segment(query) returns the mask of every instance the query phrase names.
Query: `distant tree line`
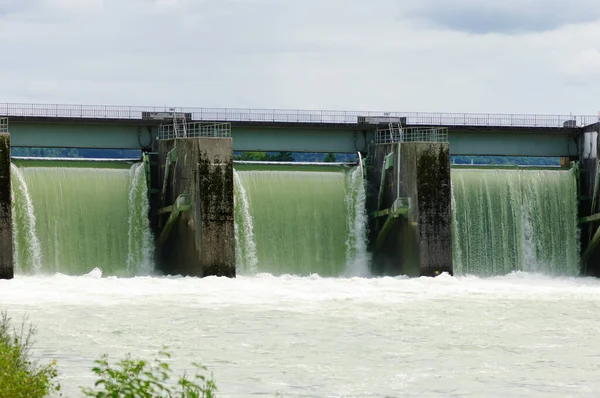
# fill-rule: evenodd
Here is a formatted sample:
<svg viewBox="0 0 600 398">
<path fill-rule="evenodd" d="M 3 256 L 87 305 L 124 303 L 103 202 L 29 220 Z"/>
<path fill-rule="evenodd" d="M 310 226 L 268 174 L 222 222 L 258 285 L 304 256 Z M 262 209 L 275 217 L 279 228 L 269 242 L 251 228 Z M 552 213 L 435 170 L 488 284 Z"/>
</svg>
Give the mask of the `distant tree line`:
<svg viewBox="0 0 600 398">
<path fill-rule="evenodd" d="M 524 165 L 537 166 L 535 165 L 544 166 L 558 166 L 560 163 L 560 157 L 525 157 L 503 156 L 451 156 L 451 163 L 459 165 L 463 164 L 467 165 L 471 164 L 478 165 Z"/>
<path fill-rule="evenodd" d="M 75 158 L 141 158 L 141 150 L 101 149 L 86 149 L 64 148 L 49 148 L 27 147 L 11 147 L 11 155 L 19 157 L 52 157 Z"/>
<path fill-rule="evenodd" d="M 11 147 L 11 156 L 30 157 L 59 157 L 80 158 L 82 157 L 77 149 L 69 148 L 33 148 L 15 147 Z"/>
<path fill-rule="evenodd" d="M 234 155 L 234 159 L 244 161 L 281 161 L 292 162 L 294 161 L 294 157 L 291 152 L 239 152 Z"/>
<path fill-rule="evenodd" d="M 12 147 L 11 152 L 12 156 L 25 157 L 57 157 L 80 158 L 140 158 L 142 153 L 138 150 L 96 149 L 54 148 L 20 147 Z M 271 152 L 247 152 L 235 151 L 234 160 L 249 161 L 271 161 L 294 162 L 356 162 L 358 156 L 354 153 L 332 153 L 310 152 L 291 152 L 287 151 Z M 508 165 L 557 166 L 561 163 L 559 157 L 525 157 L 503 156 L 451 156 L 451 164 L 478 165 Z"/>
<path fill-rule="evenodd" d="M 305 162 L 357 162 L 357 155 L 354 153 L 330 153 L 308 152 L 238 152 L 237 150 L 234 154 L 234 160 L 251 161 L 272 161 Z M 451 159 L 452 164 L 463 165 L 519 165 L 542 166 L 558 166 L 560 163 L 560 157 L 528 157 L 506 156 L 452 156 Z"/>
<path fill-rule="evenodd" d="M 236 151 L 234 154 L 234 159 L 242 161 L 276 161 L 299 162 L 357 162 L 357 155 L 354 153 L 336 153 L 306 152 L 246 152 Z"/>
</svg>

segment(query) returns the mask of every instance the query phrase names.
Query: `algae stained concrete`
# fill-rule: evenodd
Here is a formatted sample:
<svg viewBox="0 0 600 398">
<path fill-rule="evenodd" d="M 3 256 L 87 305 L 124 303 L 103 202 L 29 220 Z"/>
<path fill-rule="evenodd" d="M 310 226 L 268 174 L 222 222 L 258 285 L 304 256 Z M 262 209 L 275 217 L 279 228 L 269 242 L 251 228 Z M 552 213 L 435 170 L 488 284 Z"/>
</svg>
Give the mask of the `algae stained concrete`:
<svg viewBox="0 0 600 398">
<path fill-rule="evenodd" d="M 159 141 L 160 181 L 164 180 L 166 154 L 174 147 L 177 151 L 177 161 L 170 179 L 164 206 L 173 204 L 178 195 L 188 193 L 191 197 L 192 209 L 181 214 L 163 247 L 158 249 L 159 264 L 163 271 L 169 274 L 177 274 L 203 277 L 212 275 L 234 277 L 236 273 L 235 264 L 235 243 L 233 209 L 233 155 L 231 138 L 183 138 Z"/>
<path fill-rule="evenodd" d="M 581 142 L 582 150 L 580 156 L 580 173 L 578 177 L 579 191 L 579 203 L 578 216 L 583 217 L 598 213 L 600 207 L 597 199 L 595 204 L 591 203 L 594 195 L 597 170 L 600 163 L 600 123 L 596 123 L 587 127 L 581 137 Z M 600 251 L 597 247 L 588 260 L 582 258 L 582 275 L 600 277 Z M 580 229 L 580 233 L 581 253 L 583 254 L 595 232 L 597 225 L 583 224 Z"/>
<path fill-rule="evenodd" d="M 449 147 L 447 143 L 420 143 L 408 143 L 376 145 L 372 152 L 374 162 L 368 176 L 369 184 L 368 206 L 370 213 L 375 209 L 380 185 L 384 190 L 380 209 L 390 208 L 398 197 L 410 198 L 410 205 L 408 215 L 398 217 L 381 247 L 373 253 L 373 270 L 374 274 L 392 275 L 425 276 L 436 275 L 441 272 L 452 272 L 451 197 Z M 370 218 L 370 239 L 371 244 L 377 239 L 377 235 L 386 218 L 376 220 Z M 383 159 L 388 153 L 393 153 L 394 165 L 387 171 L 384 183 L 380 184 Z"/>
<path fill-rule="evenodd" d="M 419 276 L 420 271 L 414 251 L 403 250 L 404 247 L 413 246 L 414 235 L 401 219 L 397 219 L 388 234 L 381 248 L 375 247 L 378 235 L 384 225 L 386 217 L 373 218 L 369 217 L 369 243 L 373 252 L 372 272 L 377 275 L 394 276 L 398 275 Z M 397 161 L 398 143 L 378 144 L 371 148 L 372 166 L 368 168 L 367 177 L 367 206 L 369 213 L 379 210 L 391 208 L 398 196 L 398 165 Z M 393 154 L 393 165 L 383 174 L 384 160 L 389 153 Z M 381 202 L 378 208 L 378 202 L 381 197 Z"/>
<path fill-rule="evenodd" d="M 410 206 L 408 217 L 405 221 L 405 227 L 410 231 L 409 246 L 405 246 L 405 250 L 409 250 L 418 256 L 418 265 L 421 276 L 433 276 L 443 272 L 453 273 L 452 254 L 452 236 L 451 185 L 449 143 L 432 143 L 420 142 L 401 144 L 400 195 L 404 197 L 410 197 Z"/>
<path fill-rule="evenodd" d="M 12 231 L 11 194 L 10 165 L 10 134 L 0 133 L 0 279 L 12 279 L 14 275 L 13 260 Z"/>
</svg>

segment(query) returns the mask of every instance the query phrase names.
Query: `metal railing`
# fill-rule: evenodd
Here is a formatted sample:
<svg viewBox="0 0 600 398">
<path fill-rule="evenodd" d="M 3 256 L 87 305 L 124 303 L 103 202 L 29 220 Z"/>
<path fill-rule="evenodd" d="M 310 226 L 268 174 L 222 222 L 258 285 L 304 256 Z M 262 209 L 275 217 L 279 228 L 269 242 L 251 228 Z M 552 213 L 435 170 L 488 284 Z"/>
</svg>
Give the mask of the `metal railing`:
<svg viewBox="0 0 600 398">
<path fill-rule="evenodd" d="M 375 144 L 385 144 L 401 142 L 448 142 L 448 127 L 402 127 L 399 125 L 392 125 L 386 129 L 377 129 L 375 136 Z"/>
<path fill-rule="evenodd" d="M 231 123 L 217 123 L 195 122 L 187 122 L 185 125 L 185 129 L 178 129 L 175 124 L 160 124 L 158 131 L 158 138 L 163 139 L 182 138 L 201 137 L 224 138 L 231 137 Z"/>
<path fill-rule="evenodd" d="M 8 118 L 0 118 L 0 133 L 7 133 L 8 131 Z"/>
<path fill-rule="evenodd" d="M 321 110 L 252 109 L 230 108 L 159 107 L 147 106 L 78 105 L 55 105 L 12 103 L 0 103 L 0 116 L 49 117 L 114 119 L 143 119 L 147 113 L 167 113 L 180 112 L 191 115 L 191 120 L 199 121 L 246 122 L 328 123 L 351 124 L 372 120 L 392 118 L 405 118 L 408 125 L 449 126 L 540 127 L 562 128 L 567 127 L 580 127 L 599 122 L 599 117 L 595 115 L 551 115 L 515 114 L 446 113 L 410 112 L 347 111 Z"/>
</svg>

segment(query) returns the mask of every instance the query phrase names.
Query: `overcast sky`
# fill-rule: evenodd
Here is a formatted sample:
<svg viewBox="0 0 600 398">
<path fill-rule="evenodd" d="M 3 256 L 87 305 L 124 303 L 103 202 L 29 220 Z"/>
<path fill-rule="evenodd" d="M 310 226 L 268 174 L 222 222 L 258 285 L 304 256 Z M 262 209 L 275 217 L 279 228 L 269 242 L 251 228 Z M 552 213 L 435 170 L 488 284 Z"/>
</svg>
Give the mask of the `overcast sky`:
<svg viewBox="0 0 600 398">
<path fill-rule="evenodd" d="M 0 0 L 0 102 L 62 103 L 358 110 L 596 114 L 600 111 L 600 4 L 595 0 L 195 0 Z"/>
</svg>

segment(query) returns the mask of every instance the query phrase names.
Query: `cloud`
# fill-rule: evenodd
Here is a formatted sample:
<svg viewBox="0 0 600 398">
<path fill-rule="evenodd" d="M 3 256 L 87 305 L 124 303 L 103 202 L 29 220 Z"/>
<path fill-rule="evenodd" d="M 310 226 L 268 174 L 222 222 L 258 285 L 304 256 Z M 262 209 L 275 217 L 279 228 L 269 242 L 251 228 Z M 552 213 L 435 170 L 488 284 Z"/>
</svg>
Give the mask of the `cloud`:
<svg viewBox="0 0 600 398">
<path fill-rule="evenodd" d="M 41 23 L 66 22 L 71 16 L 94 15 L 102 11 L 104 7 L 104 0 L 0 0 L 0 23 L 7 21 L 25 21 L 35 23 Z"/>
<path fill-rule="evenodd" d="M 104 4 L 104 0 L 44 0 L 45 4 L 47 8 L 62 13 L 70 13 L 74 14 L 85 13 L 96 13 L 102 11 Z"/>
<path fill-rule="evenodd" d="M 34 6 L 35 6 L 38 1 L 36 0 L 0 0 L 0 18 L 9 15 L 21 12 L 21 11 L 29 9 Z"/>
<path fill-rule="evenodd" d="M 596 0 L 446 0 L 416 0 L 412 2 L 402 2 L 402 16 L 415 19 L 420 22 L 437 27 L 475 34 L 499 33 L 504 34 L 517 34 L 525 32 L 538 32 L 551 31 L 570 24 L 578 24 L 596 21 L 600 19 L 600 9 Z"/>
<path fill-rule="evenodd" d="M 584 83 L 590 79 L 600 77 L 600 50 L 597 48 L 587 48 L 575 53 L 565 61 L 565 71 L 573 83 Z"/>
<path fill-rule="evenodd" d="M 541 32 L 484 35 L 423 24 L 415 28 L 418 3 L 400 7 L 398 0 L 306 0 L 299 2 L 272 0 L 18 0 L 10 3 L 17 10 L 0 17 L 0 37 L 4 37 L 0 67 L 0 102 L 64 103 L 269 108 L 375 110 L 393 111 L 595 113 L 600 80 L 595 78 L 597 51 L 600 47 L 600 23 L 572 24 Z M 410 20 L 397 18 L 399 10 L 413 12 Z"/>
</svg>

